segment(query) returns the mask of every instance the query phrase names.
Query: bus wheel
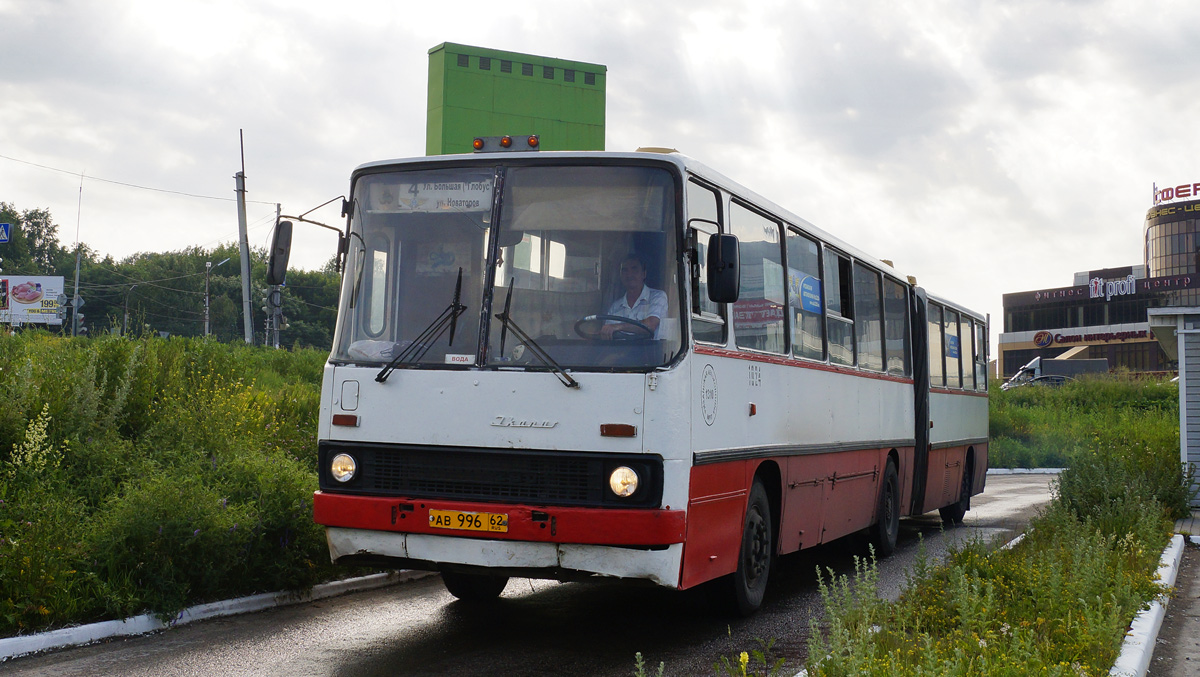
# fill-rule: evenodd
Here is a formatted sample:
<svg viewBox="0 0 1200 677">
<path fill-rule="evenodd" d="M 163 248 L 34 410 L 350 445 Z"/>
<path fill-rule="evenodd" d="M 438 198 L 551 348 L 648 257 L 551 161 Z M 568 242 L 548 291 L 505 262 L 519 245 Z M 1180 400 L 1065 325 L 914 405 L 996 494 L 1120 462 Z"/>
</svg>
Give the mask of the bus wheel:
<svg viewBox="0 0 1200 677">
<path fill-rule="evenodd" d="M 732 577 L 732 593 L 733 609 L 738 615 L 747 616 L 757 611 L 762 603 L 774 555 L 774 533 L 770 508 L 766 490 L 761 481 L 755 480 L 749 496 L 737 568 Z"/>
<path fill-rule="evenodd" d="M 961 524 L 965 516 L 970 507 L 970 493 L 973 477 L 973 469 L 968 465 L 965 469 L 962 476 L 962 483 L 959 500 L 954 504 L 940 508 L 939 513 L 945 525 Z"/>
<path fill-rule="evenodd" d="M 498 597 L 507 585 L 509 578 L 505 576 L 497 576 L 486 574 L 474 574 L 445 571 L 441 574 L 446 588 L 455 597 L 463 601 L 476 602 L 492 600 Z"/>
<path fill-rule="evenodd" d="M 900 507 L 899 500 L 898 474 L 894 461 L 889 459 L 886 466 L 880 491 L 877 513 L 878 518 L 871 530 L 871 540 L 878 556 L 884 557 L 890 555 L 895 551 L 898 537 Z"/>
</svg>

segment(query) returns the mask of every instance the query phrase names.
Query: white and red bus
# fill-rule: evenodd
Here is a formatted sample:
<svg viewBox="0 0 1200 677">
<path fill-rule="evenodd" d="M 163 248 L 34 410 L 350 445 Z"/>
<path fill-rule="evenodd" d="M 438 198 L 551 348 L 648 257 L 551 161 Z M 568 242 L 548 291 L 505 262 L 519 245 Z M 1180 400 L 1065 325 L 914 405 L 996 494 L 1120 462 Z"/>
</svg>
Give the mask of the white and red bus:
<svg viewBox="0 0 1200 677">
<path fill-rule="evenodd" d="M 759 608 L 773 558 L 867 529 L 881 555 L 895 549 L 899 517 L 940 510 L 944 520 L 959 521 L 984 484 L 987 465 L 987 322 L 984 316 L 925 293 L 911 278 L 677 152 L 522 152 L 416 158 L 365 164 L 352 172 L 345 265 L 335 343 L 324 376 L 319 430 L 320 486 L 313 505 L 335 562 L 439 571 L 455 597 L 474 599 L 498 596 L 511 576 L 568 579 L 591 576 L 645 579 L 680 590 L 720 578 L 736 611 L 747 614 Z"/>
</svg>

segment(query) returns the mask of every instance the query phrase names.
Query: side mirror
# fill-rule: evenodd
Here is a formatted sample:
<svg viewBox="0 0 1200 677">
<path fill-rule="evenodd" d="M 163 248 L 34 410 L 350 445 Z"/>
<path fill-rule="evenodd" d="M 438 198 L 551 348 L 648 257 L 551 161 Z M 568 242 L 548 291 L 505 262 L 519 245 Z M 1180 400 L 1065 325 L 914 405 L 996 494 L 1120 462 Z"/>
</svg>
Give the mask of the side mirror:
<svg viewBox="0 0 1200 677">
<path fill-rule="evenodd" d="M 731 303 L 737 301 L 740 293 L 740 265 L 739 242 L 736 236 L 729 234 L 717 233 L 710 236 L 707 251 L 707 284 L 710 301 L 720 303 Z"/>
<path fill-rule="evenodd" d="M 276 224 L 268 259 L 266 275 L 266 284 L 271 285 L 279 285 L 284 283 L 289 258 L 293 224 L 289 221 L 281 221 Z"/>
</svg>

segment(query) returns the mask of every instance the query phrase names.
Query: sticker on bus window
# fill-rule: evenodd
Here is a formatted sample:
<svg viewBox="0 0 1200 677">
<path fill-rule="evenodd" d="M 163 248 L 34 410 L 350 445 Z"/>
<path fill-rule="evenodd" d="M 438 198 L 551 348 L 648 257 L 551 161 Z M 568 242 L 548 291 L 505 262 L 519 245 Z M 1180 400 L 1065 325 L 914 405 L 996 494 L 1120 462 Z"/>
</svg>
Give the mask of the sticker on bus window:
<svg viewBox="0 0 1200 677">
<path fill-rule="evenodd" d="M 952 358 L 960 358 L 960 346 L 959 337 L 955 336 L 946 336 L 946 356 Z"/>
<path fill-rule="evenodd" d="M 468 365 L 473 364 L 474 356 L 466 354 L 447 354 L 445 357 L 445 364 Z"/>
</svg>

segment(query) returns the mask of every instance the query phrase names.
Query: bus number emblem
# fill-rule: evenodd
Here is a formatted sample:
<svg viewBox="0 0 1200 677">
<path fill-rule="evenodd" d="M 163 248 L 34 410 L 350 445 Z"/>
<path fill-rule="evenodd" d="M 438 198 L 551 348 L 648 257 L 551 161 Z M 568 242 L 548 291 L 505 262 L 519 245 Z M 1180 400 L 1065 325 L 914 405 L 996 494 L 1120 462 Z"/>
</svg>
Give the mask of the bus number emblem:
<svg viewBox="0 0 1200 677">
<path fill-rule="evenodd" d="M 703 417 L 706 425 L 714 425 L 717 403 L 717 383 L 714 368 L 710 365 L 705 365 L 702 376 L 701 390 L 700 395 L 700 403 Z"/>
</svg>

